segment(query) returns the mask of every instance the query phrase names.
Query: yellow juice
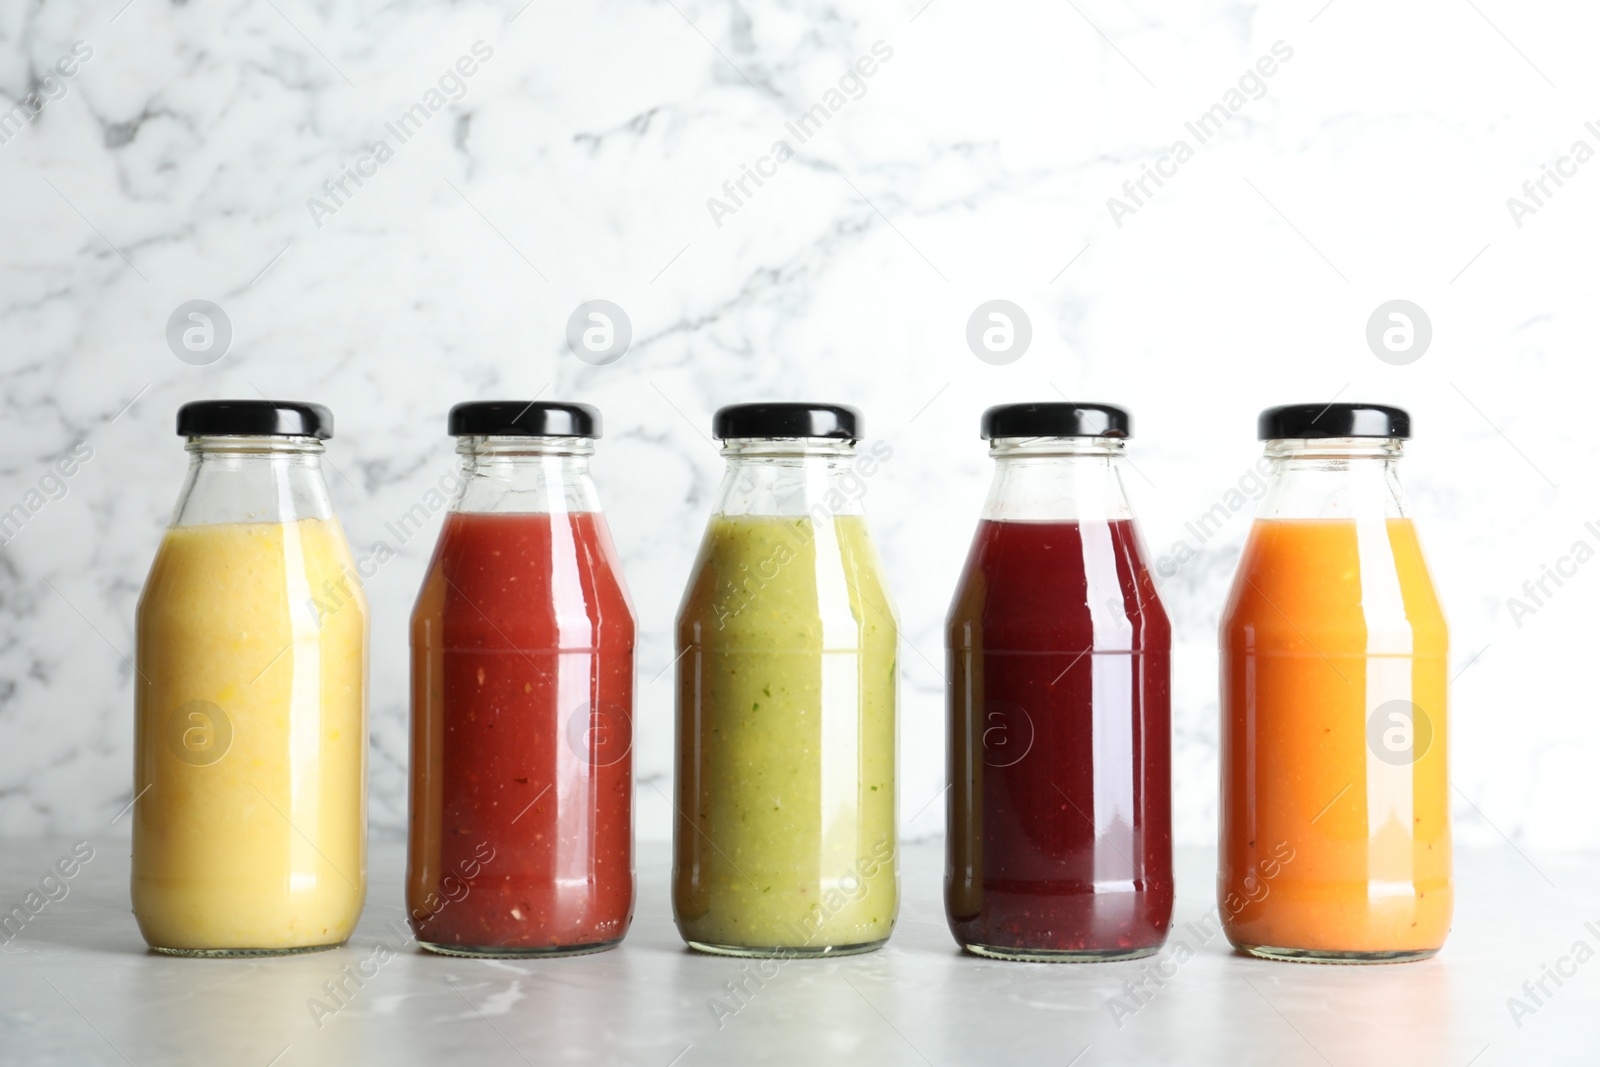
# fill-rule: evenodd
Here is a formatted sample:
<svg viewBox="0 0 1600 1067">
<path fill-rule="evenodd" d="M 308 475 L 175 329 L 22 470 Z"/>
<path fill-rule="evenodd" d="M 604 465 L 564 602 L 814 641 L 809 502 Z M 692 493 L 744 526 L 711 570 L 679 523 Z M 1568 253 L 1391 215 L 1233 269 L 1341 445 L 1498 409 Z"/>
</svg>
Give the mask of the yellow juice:
<svg viewBox="0 0 1600 1067">
<path fill-rule="evenodd" d="M 353 932 L 365 898 L 366 658 L 368 610 L 342 531 L 335 520 L 304 519 L 286 523 L 228 523 L 173 527 L 165 533 L 138 606 L 132 903 L 143 936 L 157 950 L 207 954 L 293 951 L 338 945 Z"/>
</svg>

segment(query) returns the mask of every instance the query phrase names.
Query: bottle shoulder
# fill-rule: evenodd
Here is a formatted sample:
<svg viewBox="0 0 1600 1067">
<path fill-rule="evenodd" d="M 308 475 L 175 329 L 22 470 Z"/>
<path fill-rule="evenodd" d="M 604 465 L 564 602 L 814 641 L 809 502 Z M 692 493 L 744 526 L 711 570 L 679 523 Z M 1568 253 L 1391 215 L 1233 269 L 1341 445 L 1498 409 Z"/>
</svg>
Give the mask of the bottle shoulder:
<svg viewBox="0 0 1600 1067">
<path fill-rule="evenodd" d="M 1446 620 L 1414 526 L 1410 519 L 1380 516 L 1369 519 L 1258 519 L 1250 531 L 1220 624 L 1223 645 L 1257 647 L 1264 644 L 1324 646 L 1368 654 L 1405 654 L 1443 650 L 1447 641 Z"/>
<path fill-rule="evenodd" d="M 637 623 L 603 516 L 593 512 L 551 514 L 546 512 L 491 513 L 453 512 L 447 515 L 412 613 L 413 630 L 434 618 L 457 634 L 492 632 L 523 646 L 533 642 L 543 647 L 588 647 L 600 642 L 633 641 Z"/>
<path fill-rule="evenodd" d="M 1131 519 L 1105 521 L 1029 522 L 984 520 L 980 525 L 946 618 L 947 639 L 951 647 L 1029 650 L 1092 649 L 1098 651 L 1158 650 L 1170 646 L 1171 625 Z"/>
<path fill-rule="evenodd" d="M 845 631 L 859 631 L 858 637 L 897 633 L 898 625 L 883 566 L 862 516 L 838 516 L 820 520 L 807 516 L 717 516 L 710 520 L 678 613 L 680 639 L 690 641 L 714 636 L 752 635 L 764 638 L 787 632 L 803 644 L 842 639 Z"/>
</svg>

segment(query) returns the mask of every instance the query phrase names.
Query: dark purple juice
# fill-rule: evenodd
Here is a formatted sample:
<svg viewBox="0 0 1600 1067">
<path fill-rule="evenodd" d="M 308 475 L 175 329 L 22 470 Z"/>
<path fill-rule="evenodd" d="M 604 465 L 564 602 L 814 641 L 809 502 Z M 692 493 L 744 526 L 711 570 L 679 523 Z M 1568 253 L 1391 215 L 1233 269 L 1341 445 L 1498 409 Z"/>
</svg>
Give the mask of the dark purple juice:
<svg viewBox="0 0 1600 1067">
<path fill-rule="evenodd" d="M 1118 958 L 1154 953 L 1166 939 L 1173 906 L 1170 773 L 1170 625 L 1145 564 L 1132 521 L 982 521 L 947 623 L 950 747 L 946 898 L 948 922 L 959 944 L 982 954 L 1025 959 Z"/>
</svg>

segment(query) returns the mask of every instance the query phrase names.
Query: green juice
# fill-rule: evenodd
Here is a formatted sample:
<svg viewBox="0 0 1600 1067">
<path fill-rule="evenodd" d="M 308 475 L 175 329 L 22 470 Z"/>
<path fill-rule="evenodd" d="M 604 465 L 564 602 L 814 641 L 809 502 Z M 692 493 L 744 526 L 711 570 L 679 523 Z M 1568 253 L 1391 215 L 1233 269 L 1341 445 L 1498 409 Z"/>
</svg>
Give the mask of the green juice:
<svg viewBox="0 0 1600 1067">
<path fill-rule="evenodd" d="M 870 949 L 888 938 L 898 909 L 895 823 L 896 685 L 897 623 L 863 517 L 712 517 L 678 619 L 677 824 L 675 838 L 674 903 L 679 932 L 696 947 L 735 953 L 795 955 Z"/>
</svg>

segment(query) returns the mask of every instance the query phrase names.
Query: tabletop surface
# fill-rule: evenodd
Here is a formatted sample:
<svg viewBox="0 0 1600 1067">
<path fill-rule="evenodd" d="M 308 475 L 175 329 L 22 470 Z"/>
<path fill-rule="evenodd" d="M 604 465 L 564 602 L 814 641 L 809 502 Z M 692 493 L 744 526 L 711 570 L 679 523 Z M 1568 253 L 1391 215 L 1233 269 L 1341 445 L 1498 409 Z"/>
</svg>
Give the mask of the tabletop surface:
<svg viewBox="0 0 1600 1067">
<path fill-rule="evenodd" d="M 1234 954 L 1215 930 L 1211 851 L 1179 850 L 1177 919 L 1164 955 L 1122 964 L 1042 965 L 983 960 L 959 953 L 946 928 L 942 908 L 942 848 L 935 842 L 904 847 L 900 921 L 886 949 L 859 957 L 760 963 L 702 956 L 684 949 L 670 917 L 668 848 L 657 844 L 640 847 L 635 923 L 620 949 L 590 956 L 534 962 L 452 959 L 421 952 L 403 941 L 403 845 L 389 841 L 371 847 L 368 903 L 356 935 L 343 949 L 301 956 L 242 960 L 173 959 L 147 952 L 129 912 L 127 844 L 108 842 L 0 951 L 0 1064 L 225 1064 L 236 1067 L 382 1063 L 605 1064 L 682 1067 L 712 1064 L 1142 1064 L 1146 1063 L 1494 1065 L 1600 1062 L 1600 856 L 1526 855 L 1510 847 L 1457 853 L 1455 928 L 1442 954 L 1422 963 L 1369 967 L 1312 966 L 1251 960 Z M 74 841 L 0 841 L 0 905 L 17 906 Z M 335 1001 L 325 990 L 330 981 L 351 991 Z"/>
</svg>

